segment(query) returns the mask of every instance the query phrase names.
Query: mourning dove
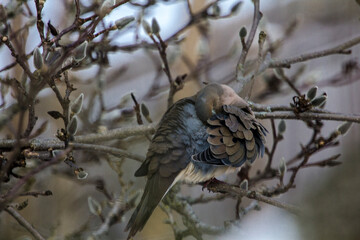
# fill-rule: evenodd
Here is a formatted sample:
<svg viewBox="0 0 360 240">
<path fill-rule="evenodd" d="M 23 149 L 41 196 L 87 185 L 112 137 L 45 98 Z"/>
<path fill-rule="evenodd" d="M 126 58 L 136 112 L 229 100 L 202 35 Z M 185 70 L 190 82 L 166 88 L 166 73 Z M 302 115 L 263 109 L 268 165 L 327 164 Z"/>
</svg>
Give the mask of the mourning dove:
<svg viewBox="0 0 360 240">
<path fill-rule="evenodd" d="M 233 89 L 225 85 L 217 84 L 209 84 L 192 97 L 181 99 L 170 107 L 162 118 L 149 146 L 145 161 L 135 173 L 135 176 L 147 176 L 147 182 L 140 202 L 136 208 L 124 231 L 130 230 L 128 240 L 142 229 L 158 204 L 174 184 L 179 181 L 194 183 L 204 182 L 230 171 L 238 170 L 246 161 L 252 163 L 259 155 L 263 156 L 264 150 L 265 136 L 267 131 L 262 124 L 257 121 L 247 102 L 237 95 Z"/>
</svg>

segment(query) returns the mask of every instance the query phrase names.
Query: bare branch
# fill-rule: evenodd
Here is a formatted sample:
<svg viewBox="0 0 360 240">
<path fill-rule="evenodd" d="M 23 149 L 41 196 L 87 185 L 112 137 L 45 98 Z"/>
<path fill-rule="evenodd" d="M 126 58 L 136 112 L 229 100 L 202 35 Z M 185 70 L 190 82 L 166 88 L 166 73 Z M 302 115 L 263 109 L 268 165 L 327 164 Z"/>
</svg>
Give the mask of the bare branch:
<svg viewBox="0 0 360 240">
<path fill-rule="evenodd" d="M 28 192 L 19 194 L 19 196 L 32 196 L 36 198 L 39 196 L 51 196 L 52 194 L 53 193 L 49 190 L 45 190 L 47 191 L 37 192 Z"/>
<path fill-rule="evenodd" d="M 70 152 L 72 148 L 69 148 L 65 150 L 58 156 L 54 157 L 49 161 L 43 163 L 28 173 L 14 184 L 7 192 L 5 195 L 0 198 L 0 210 L 3 208 L 5 204 L 13 199 L 17 196 L 18 192 L 23 185 L 32 177 L 46 168 L 57 163 L 59 163 L 59 159 L 60 159 L 66 156 L 66 154 Z"/>
<path fill-rule="evenodd" d="M 125 203 L 120 199 L 116 200 L 104 221 L 98 228 L 97 230 L 92 233 L 93 236 L 98 237 L 107 233 L 112 225 L 116 224 L 119 221 L 121 221 L 122 216 L 128 211 L 134 207 L 135 207 L 135 201 L 137 197 L 137 195 L 135 195 L 131 200 L 130 198 L 129 202 Z"/>
<path fill-rule="evenodd" d="M 294 206 L 280 202 L 268 197 L 264 196 L 257 192 L 253 191 L 249 191 L 243 190 L 236 186 L 230 185 L 223 182 L 210 182 L 207 186 L 208 191 L 223 193 L 227 193 L 235 197 L 246 197 L 250 199 L 254 199 L 286 210 L 290 212 L 295 214 L 299 214 L 300 213 L 300 209 Z"/>
<path fill-rule="evenodd" d="M 292 64 L 307 61 L 313 59 L 322 57 L 335 54 L 349 54 L 352 52 L 346 50 L 360 43 L 360 36 L 357 37 L 341 44 L 329 49 L 323 50 L 301 55 L 296 57 L 279 60 L 274 60 L 270 63 L 269 67 L 273 68 L 290 67 L 291 65 Z"/>
<path fill-rule="evenodd" d="M 260 0 L 255 0 L 253 1 L 254 5 L 254 8 L 253 21 L 251 29 L 245 45 L 243 48 L 236 67 L 236 79 L 238 79 L 239 75 L 239 71 L 241 71 L 243 75 L 244 74 L 243 69 L 244 71 L 244 66 L 247 55 L 249 50 L 251 46 L 256 33 L 257 28 L 260 21 L 262 17 L 262 13 L 260 11 Z"/>
<path fill-rule="evenodd" d="M 74 147 L 74 149 L 79 149 L 83 150 L 100 152 L 107 153 L 113 155 L 117 157 L 124 157 L 135 160 L 139 162 L 143 162 L 145 159 L 143 156 L 125 151 L 117 148 L 99 145 L 94 144 L 74 143 L 72 142 L 68 145 Z"/>
<path fill-rule="evenodd" d="M 117 129 L 110 130 L 105 133 L 89 134 L 81 136 L 76 136 L 75 138 L 75 142 L 84 143 L 95 143 L 101 141 L 107 141 L 117 139 L 124 138 L 132 136 L 136 136 L 148 134 L 153 134 L 155 131 L 155 124 L 151 124 L 147 125 L 144 125 L 132 127 L 125 127 Z"/>
<path fill-rule="evenodd" d="M 153 134 L 155 131 L 155 124 L 148 125 L 144 125 L 132 127 L 126 127 L 110 130 L 105 133 L 98 133 L 83 135 L 76 136 L 74 140 L 75 143 L 94 143 L 115 140 L 113 139 L 118 139 L 125 138 L 133 136 L 139 136 L 149 134 Z M 29 141 L 24 141 L 24 140 L 20 142 L 21 147 L 27 148 L 28 146 L 34 150 L 46 150 L 50 148 L 57 149 L 64 148 L 64 144 L 61 140 L 55 139 L 33 139 Z M 6 149 L 10 149 L 16 144 L 16 140 L 0 139 L 0 148 L 5 150 Z"/>
<path fill-rule="evenodd" d="M 332 113 L 317 113 L 307 112 L 295 114 L 294 112 L 256 112 L 255 114 L 256 118 L 261 119 L 290 119 L 294 120 L 298 119 L 305 120 L 321 120 L 342 121 L 346 121 L 360 123 L 360 116 L 358 115 L 351 115 Z"/>
<path fill-rule="evenodd" d="M 11 206 L 9 206 L 4 209 L 7 213 L 8 213 L 15 219 L 16 219 L 19 224 L 25 228 L 28 232 L 32 234 L 35 239 L 40 240 L 45 240 L 45 239 L 32 225 Z"/>
<path fill-rule="evenodd" d="M 248 102 L 253 111 L 258 112 L 264 112 L 262 111 L 268 112 L 287 111 L 291 111 L 295 110 L 291 107 L 286 105 L 268 105 L 258 104 L 250 101 Z M 339 113 L 331 112 L 327 110 L 319 108 L 314 108 L 310 109 L 306 112 L 319 113 L 326 113 L 341 114 Z"/>
<path fill-rule="evenodd" d="M 2 42 L 3 43 L 8 47 L 10 51 L 12 56 L 15 58 L 17 63 L 21 66 L 24 71 L 32 81 L 36 81 L 36 79 L 22 58 L 22 57 L 17 54 L 15 50 L 8 37 L 4 35 L 0 35 L 0 38 Z"/>
</svg>

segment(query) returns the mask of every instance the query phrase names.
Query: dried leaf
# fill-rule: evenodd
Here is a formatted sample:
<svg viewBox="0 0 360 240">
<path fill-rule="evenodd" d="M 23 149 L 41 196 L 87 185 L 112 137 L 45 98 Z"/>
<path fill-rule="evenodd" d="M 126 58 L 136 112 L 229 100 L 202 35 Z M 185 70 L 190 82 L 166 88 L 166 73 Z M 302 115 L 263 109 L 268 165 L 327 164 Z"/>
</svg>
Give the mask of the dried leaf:
<svg viewBox="0 0 360 240">
<path fill-rule="evenodd" d="M 231 13 L 234 14 L 238 11 L 243 2 L 241 1 L 240 1 L 236 3 L 231 7 Z"/>
<path fill-rule="evenodd" d="M 48 24 L 48 25 L 50 32 L 53 36 L 57 36 L 58 35 L 58 31 L 51 23 L 49 19 Z"/>
<path fill-rule="evenodd" d="M 49 111 L 47 112 L 52 118 L 56 119 L 63 118 L 63 116 L 60 112 L 56 111 Z"/>
</svg>

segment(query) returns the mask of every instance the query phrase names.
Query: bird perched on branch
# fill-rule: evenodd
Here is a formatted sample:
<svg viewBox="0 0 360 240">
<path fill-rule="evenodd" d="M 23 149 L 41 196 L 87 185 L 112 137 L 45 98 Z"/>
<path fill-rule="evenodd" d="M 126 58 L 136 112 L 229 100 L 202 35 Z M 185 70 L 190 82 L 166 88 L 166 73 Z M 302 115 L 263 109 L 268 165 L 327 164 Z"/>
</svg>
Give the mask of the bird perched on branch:
<svg viewBox="0 0 360 240">
<path fill-rule="evenodd" d="M 229 171 L 237 170 L 247 161 L 252 163 L 258 155 L 263 155 L 264 151 L 265 136 L 267 131 L 255 118 L 246 101 L 237 95 L 232 88 L 225 85 L 215 84 L 209 84 L 192 97 L 181 99 L 169 108 L 162 118 L 150 144 L 145 161 L 135 173 L 135 176 L 147 176 L 147 182 L 140 203 L 136 208 L 127 225 L 125 231 L 130 230 L 128 240 L 142 229 L 158 204 L 171 187 L 178 181 L 193 183 L 205 182 Z"/>
</svg>

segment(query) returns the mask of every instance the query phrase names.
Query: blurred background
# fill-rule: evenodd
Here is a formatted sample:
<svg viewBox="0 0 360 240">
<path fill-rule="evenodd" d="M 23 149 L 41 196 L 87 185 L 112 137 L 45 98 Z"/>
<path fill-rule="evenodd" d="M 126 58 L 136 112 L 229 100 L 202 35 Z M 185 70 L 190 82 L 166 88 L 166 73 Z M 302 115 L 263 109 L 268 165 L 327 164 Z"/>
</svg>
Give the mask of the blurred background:
<svg viewBox="0 0 360 240">
<path fill-rule="evenodd" d="M 360 147 L 360 126 L 354 123 L 350 132 L 340 139 L 340 146 L 322 151 L 313 156 L 312 160 L 321 160 L 340 152 L 342 165 L 331 168 L 309 168 L 300 172 L 296 180 L 296 188 L 275 199 L 305 208 L 304 215 L 297 216 L 272 206 L 261 203 L 261 211 L 252 211 L 242 220 L 239 228 L 233 228 L 222 236 L 204 235 L 204 239 L 246 239 L 250 240 L 265 239 L 359 239 L 360 233 Z M 76 89 L 73 98 L 84 92 L 84 109 L 93 111 L 87 116 L 89 123 L 98 118 L 97 113 L 103 104 L 108 111 L 102 113 L 98 125 L 80 122 L 79 134 L 101 131 L 101 127 L 111 128 L 137 125 L 130 93 L 134 93 L 138 101 L 147 104 L 152 120 L 157 123 L 166 110 L 169 83 L 161 68 L 162 64 L 157 51 L 151 48 L 125 49 L 138 42 L 152 42 L 140 25 L 133 24 L 125 31 L 109 34 L 109 45 L 119 47 L 114 51 L 106 52 L 106 60 L 94 65 L 74 68 L 69 74 Z M 88 203 L 89 196 L 100 202 L 105 201 L 103 194 L 96 190 L 93 183 L 98 178 L 103 180 L 109 192 L 118 196 L 123 192 L 121 181 L 132 181 L 131 189 L 135 191 L 144 187 L 145 179 L 134 178 L 133 173 L 139 166 L 139 162 L 121 158 L 121 176 L 116 169 L 116 164 L 109 164 L 115 157 L 100 158 L 95 154 L 80 153 L 76 162 L 89 173 L 87 180 L 79 181 L 64 163 L 37 176 L 36 189 L 50 189 L 54 196 L 33 198 L 28 197 L 28 206 L 20 213 L 38 230 L 53 239 L 85 239 L 86 234 L 77 236 L 75 232 L 81 231 L 84 226 L 89 233 L 97 228 L 101 223 L 100 219 L 89 212 Z M 329 48 L 358 36 L 360 32 L 360 7 L 355 0 L 310 0 L 294 1 L 275 0 L 261 1 L 260 8 L 263 16 L 258 29 L 267 32 L 269 42 L 284 39 L 271 57 L 280 59 Z M 226 83 L 239 91 L 239 84 L 234 81 L 236 64 L 241 51 L 239 29 L 245 25 L 249 32 L 252 23 L 253 7 L 252 1 L 244 0 L 238 12 L 227 18 L 211 19 L 188 28 L 176 38 L 180 43 L 169 44 L 167 54 L 173 76 L 188 74 L 184 88 L 175 95 L 175 100 L 192 95 L 203 86 L 202 82 L 217 82 Z M 296 64 L 284 72 L 290 76 L 298 76 L 296 84 L 304 93 L 314 85 L 319 86 L 319 91 L 328 93 L 326 109 L 331 111 L 352 114 L 360 114 L 360 70 L 357 64 L 360 46 L 354 46 L 351 55 L 334 55 Z M 134 4 L 126 4 L 116 9 L 104 18 L 104 27 L 125 16 L 133 16 L 137 19 L 141 16 L 149 22 L 156 17 L 161 29 L 160 33 L 163 39 L 169 38 L 186 24 L 190 18 L 186 1 L 153 1 L 157 3 L 145 9 Z M 257 103 L 289 105 L 294 94 L 275 81 L 271 82 L 272 70 L 255 79 L 251 100 Z M 274 157 L 274 166 L 278 165 L 281 158 L 289 159 L 310 139 L 311 132 L 302 121 L 287 120 L 284 141 L 280 142 Z M 194 210 L 201 221 L 211 225 L 221 226 L 225 221 L 234 219 L 235 200 L 227 199 L 206 204 L 194 205 Z M 46 0 L 43 11 L 43 20 L 62 30 L 73 23 L 73 0 Z M 171 227 L 163 222 L 166 216 L 159 207 L 148 222 L 144 229 L 135 239 L 174 239 Z M 31 239 L 29 234 L 3 211 L 0 215 L 0 239 Z M 61 109 L 51 90 L 47 87 L 38 94 L 39 103 L 36 107 L 37 116 L 42 120 L 49 119 L 48 111 Z M 143 137 L 128 142 L 122 141 L 118 147 L 145 156 L 149 141 Z M 111 227 L 108 233 L 99 239 L 127 239 L 123 229 L 132 211 L 129 211 L 120 222 Z M 40 41 L 36 26 L 31 26 L 28 31 L 26 44 L 22 46 L 26 53 L 31 52 Z M 48 123 L 47 130 L 39 137 L 52 139 L 63 123 L 59 120 L 53 120 Z M 212 195 L 201 191 L 201 186 L 181 186 L 181 193 L 186 196 Z M 3 44 L 0 48 L 0 70 L 13 61 L 9 50 Z M 227 14 L 236 1 L 226 0 L 218 2 L 221 16 Z M 211 1 L 195 0 L 191 2 L 191 10 L 194 14 L 204 8 Z M 0 73 L 0 77 L 11 76 L 19 78 L 22 74 L 18 66 Z M 340 123 L 325 121 L 323 135 L 330 135 Z M 13 30 L 24 24 L 27 20 L 20 14 L 12 20 Z M 256 161 L 250 175 L 255 174 L 255 169 L 260 169 L 267 163 L 265 158 Z M 257 52 L 257 35 L 248 58 L 255 59 Z M 20 2 L 2 0 L 0 3 L 9 9 Z M 345 65 L 350 62 L 356 66 L 350 74 L 344 74 Z M 64 37 L 62 41 L 69 42 L 77 39 L 76 33 Z M 25 0 L 31 12 L 36 13 L 34 2 Z M 225 176 L 224 180 L 234 182 L 237 176 Z M 2 129 L 0 137 L 5 138 L 9 133 L 7 129 Z M 245 86 L 240 95 L 245 96 L 249 88 Z M 103 91 L 101 104 L 97 95 L 99 91 Z M 269 119 L 261 122 L 270 129 Z M 269 135 L 267 145 L 272 146 L 272 139 Z M 147 1 L 131 1 L 138 4 L 146 4 Z M 23 197 L 17 198 L 16 202 L 25 201 Z M 243 201 L 245 207 L 251 201 Z M 176 220 L 181 222 L 181 217 L 175 216 Z M 84 2 L 84 6 L 93 4 Z M 34 69 L 30 60 L 30 67 Z"/>
</svg>

